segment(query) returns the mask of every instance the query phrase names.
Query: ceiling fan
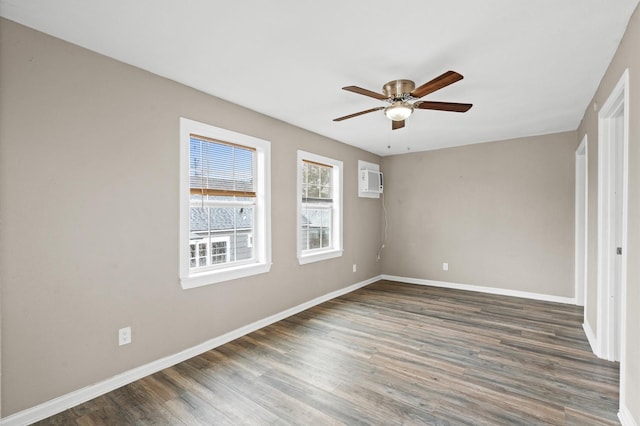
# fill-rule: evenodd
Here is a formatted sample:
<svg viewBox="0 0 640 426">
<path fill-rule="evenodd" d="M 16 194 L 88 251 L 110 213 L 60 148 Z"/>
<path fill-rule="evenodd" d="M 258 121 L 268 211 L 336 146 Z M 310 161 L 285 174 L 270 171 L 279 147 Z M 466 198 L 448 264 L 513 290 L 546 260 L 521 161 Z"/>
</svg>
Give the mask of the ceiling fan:
<svg viewBox="0 0 640 426">
<path fill-rule="evenodd" d="M 341 89 L 367 96 L 390 103 L 389 107 L 382 106 L 358 112 L 334 119 L 333 121 L 341 121 L 375 111 L 384 110 L 385 115 L 392 120 L 392 130 L 403 128 L 405 124 L 405 120 L 413 113 L 414 109 L 422 109 L 461 112 L 467 112 L 473 104 L 444 102 L 422 101 L 418 99 L 463 79 L 462 75 L 454 71 L 447 72 L 416 88 L 414 81 L 403 79 L 390 81 L 383 86 L 383 94 L 375 92 L 355 86 L 346 86 Z"/>
</svg>

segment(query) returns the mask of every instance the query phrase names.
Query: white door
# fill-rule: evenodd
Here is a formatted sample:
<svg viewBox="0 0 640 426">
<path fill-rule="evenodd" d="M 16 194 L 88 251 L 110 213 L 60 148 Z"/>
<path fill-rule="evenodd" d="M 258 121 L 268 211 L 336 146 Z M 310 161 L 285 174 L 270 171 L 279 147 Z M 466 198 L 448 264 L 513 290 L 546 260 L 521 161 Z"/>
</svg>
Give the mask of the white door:
<svg viewBox="0 0 640 426">
<path fill-rule="evenodd" d="M 627 190 L 628 120 L 628 69 L 599 112 L 598 129 L 598 272 L 597 305 L 597 355 L 608 360 L 617 361 L 623 357 L 625 323 L 626 275 Z"/>
</svg>

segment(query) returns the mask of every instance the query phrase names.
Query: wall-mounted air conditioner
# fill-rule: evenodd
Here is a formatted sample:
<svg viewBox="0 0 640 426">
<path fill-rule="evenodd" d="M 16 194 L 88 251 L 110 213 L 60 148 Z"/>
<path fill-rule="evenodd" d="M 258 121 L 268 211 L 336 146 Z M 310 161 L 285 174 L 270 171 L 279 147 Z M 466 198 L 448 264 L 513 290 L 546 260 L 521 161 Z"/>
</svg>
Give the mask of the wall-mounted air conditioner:
<svg viewBox="0 0 640 426">
<path fill-rule="evenodd" d="M 360 174 L 360 178 L 362 185 L 362 192 L 373 193 L 378 194 L 383 193 L 383 173 L 378 171 L 373 170 L 363 169 Z"/>
<path fill-rule="evenodd" d="M 378 164 L 371 163 L 360 160 L 358 162 L 358 196 L 364 198 L 379 198 L 383 191 L 383 175 Z"/>
</svg>

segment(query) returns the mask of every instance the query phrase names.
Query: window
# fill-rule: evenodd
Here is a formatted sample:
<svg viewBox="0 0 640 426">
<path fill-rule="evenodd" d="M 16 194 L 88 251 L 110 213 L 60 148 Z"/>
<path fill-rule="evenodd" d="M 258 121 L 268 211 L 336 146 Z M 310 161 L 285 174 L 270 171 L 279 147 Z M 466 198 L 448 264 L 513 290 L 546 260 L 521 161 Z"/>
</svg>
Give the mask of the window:
<svg viewBox="0 0 640 426">
<path fill-rule="evenodd" d="M 270 142 L 182 118 L 180 122 L 181 145 L 180 276 L 182 288 L 190 288 L 266 272 L 270 269 L 271 259 L 270 251 L 269 174 Z"/>
<path fill-rule="evenodd" d="M 342 256 L 342 162 L 325 157 L 302 151 L 298 151 L 298 186 L 298 222 L 297 226 L 298 234 L 298 255 L 299 263 L 303 264 Z"/>
</svg>

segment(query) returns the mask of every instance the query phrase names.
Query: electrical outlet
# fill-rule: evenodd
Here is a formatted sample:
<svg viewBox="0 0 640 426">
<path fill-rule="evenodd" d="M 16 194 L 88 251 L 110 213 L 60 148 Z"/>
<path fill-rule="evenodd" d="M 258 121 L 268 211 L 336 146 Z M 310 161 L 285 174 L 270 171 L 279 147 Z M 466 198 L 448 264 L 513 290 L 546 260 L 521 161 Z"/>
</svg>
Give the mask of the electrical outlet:
<svg viewBox="0 0 640 426">
<path fill-rule="evenodd" d="M 442 266 L 442 270 L 444 271 L 448 271 L 449 268 L 448 263 L 443 263 Z"/>
<path fill-rule="evenodd" d="M 132 339 L 132 337 L 131 326 L 119 329 L 118 340 L 120 346 L 125 345 L 131 343 Z"/>
<path fill-rule="evenodd" d="M 357 272 L 357 266 L 354 262 L 353 267 L 353 272 Z"/>
</svg>

